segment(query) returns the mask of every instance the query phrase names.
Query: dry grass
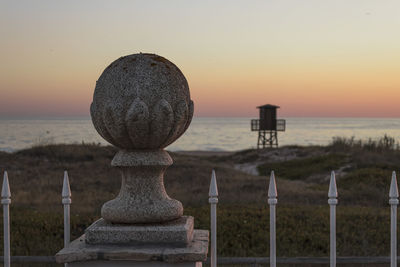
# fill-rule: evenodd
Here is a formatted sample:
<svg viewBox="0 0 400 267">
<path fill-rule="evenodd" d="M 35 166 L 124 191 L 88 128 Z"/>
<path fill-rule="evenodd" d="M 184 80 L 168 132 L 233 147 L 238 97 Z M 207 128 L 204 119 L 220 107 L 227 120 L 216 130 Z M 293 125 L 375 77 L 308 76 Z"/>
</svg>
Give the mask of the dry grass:
<svg viewBox="0 0 400 267">
<path fill-rule="evenodd" d="M 208 229 L 208 193 L 211 170 L 215 169 L 217 173 L 220 209 L 221 233 L 225 233 L 220 239 L 221 255 L 230 256 L 266 256 L 267 216 L 267 201 L 268 173 L 272 168 L 276 171 L 279 200 L 278 215 L 286 221 L 279 221 L 290 226 L 280 228 L 280 256 L 307 255 L 323 255 L 326 251 L 326 210 L 329 172 L 332 167 L 338 170 L 339 206 L 347 206 L 338 209 L 338 229 L 343 229 L 343 236 L 338 237 L 340 249 L 353 255 L 368 255 L 372 251 L 384 252 L 387 246 L 386 234 L 375 230 L 371 231 L 368 227 L 379 227 L 387 215 L 387 195 L 390 179 L 390 172 L 400 165 L 400 151 L 396 148 L 391 147 L 372 149 L 343 142 L 326 147 L 302 147 L 294 146 L 275 149 L 241 151 L 234 153 L 170 153 L 174 161 L 173 165 L 167 169 L 165 177 L 165 187 L 170 196 L 181 201 L 187 209 L 184 213 L 195 215 L 197 227 Z M 62 213 L 61 194 L 63 171 L 68 169 L 71 185 L 73 202 L 71 211 L 76 221 L 74 237 L 80 235 L 87 225 L 100 215 L 101 205 L 106 201 L 114 198 L 119 191 L 121 178 L 118 170 L 109 164 L 116 152 L 116 148 L 84 144 L 82 145 L 53 145 L 39 146 L 14 153 L 0 153 L 0 171 L 8 170 L 9 175 L 15 228 L 23 241 L 30 228 L 29 222 L 39 225 L 46 224 L 43 229 L 33 235 L 41 234 L 58 241 L 57 245 L 39 250 L 31 243 L 20 243 L 16 249 L 31 255 L 54 253 L 53 248 L 62 246 L 62 230 L 61 217 Z M 249 174 L 236 169 L 239 164 L 255 164 L 264 172 L 263 176 Z M 356 236 L 351 236 L 359 224 L 364 225 Z M 291 241 L 288 237 L 293 236 L 292 229 L 297 236 Z M 305 234 L 301 235 L 296 229 L 302 228 Z M 368 210 L 362 211 L 361 206 L 369 206 Z M 57 214 L 54 218 L 45 214 Z M 261 217 L 263 222 L 259 223 Z"/>
<path fill-rule="evenodd" d="M 386 194 L 389 185 L 390 171 L 400 165 L 400 152 L 396 150 L 389 150 L 385 153 L 368 150 L 364 151 L 360 148 L 340 150 L 333 145 L 329 147 L 285 147 L 277 149 L 239 151 L 234 153 L 216 155 L 211 153 L 170 153 L 174 161 L 173 165 L 167 169 L 165 176 L 165 186 L 170 196 L 183 202 L 184 206 L 200 206 L 208 204 L 208 190 L 211 170 L 216 169 L 221 203 L 232 204 L 236 203 L 258 205 L 265 205 L 268 198 L 266 194 L 270 170 L 275 170 L 277 181 L 280 204 L 297 205 L 326 204 L 327 181 L 331 169 L 340 169 L 343 165 L 348 167 L 337 175 L 340 196 L 342 205 L 362 205 L 381 206 L 386 205 Z M 44 211 L 52 211 L 60 208 L 63 171 L 68 169 L 73 197 L 73 211 L 77 213 L 98 213 L 102 204 L 116 195 L 119 191 L 121 177 L 118 170 L 109 165 L 116 151 L 116 148 L 85 144 L 87 145 L 52 145 L 36 147 L 14 153 L 0 153 L 0 171 L 8 170 L 14 205 L 28 207 Z M 247 174 L 235 168 L 236 164 L 251 163 L 256 161 L 263 176 Z"/>
<path fill-rule="evenodd" d="M 62 186 L 63 171 L 68 169 L 73 197 L 72 211 L 78 213 L 97 213 L 104 202 L 112 198 L 119 192 L 120 182 L 120 175 L 117 169 L 109 165 L 116 151 L 114 148 L 94 145 L 50 145 L 20 151 L 12 154 L 0 153 L 1 171 L 8 170 L 14 205 L 28 207 L 44 211 L 50 211 L 61 209 L 61 204 L 60 194 Z M 195 206 L 208 205 L 208 190 L 211 170 L 216 169 L 221 203 L 237 203 L 239 199 L 242 204 L 250 203 L 265 204 L 267 199 L 266 191 L 268 178 L 263 176 L 256 176 L 244 173 L 233 168 L 235 162 L 224 159 L 216 161 L 214 156 L 189 156 L 177 153 L 170 153 L 174 161 L 173 165 L 167 169 L 165 177 L 165 186 L 170 196 L 183 202 L 184 206 Z M 282 203 L 291 204 L 323 203 L 317 199 L 325 200 L 321 193 L 314 189 L 307 183 L 300 181 L 293 181 L 281 180 L 278 173 L 278 181 Z"/>
</svg>

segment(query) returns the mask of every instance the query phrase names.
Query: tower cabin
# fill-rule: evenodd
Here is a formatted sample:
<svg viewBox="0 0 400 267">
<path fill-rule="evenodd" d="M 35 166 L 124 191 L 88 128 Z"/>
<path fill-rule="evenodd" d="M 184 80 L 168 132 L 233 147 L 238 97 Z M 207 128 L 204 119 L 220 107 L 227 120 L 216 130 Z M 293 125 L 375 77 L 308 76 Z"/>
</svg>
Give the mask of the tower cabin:
<svg viewBox="0 0 400 267">
<path fill-rule="evenodd" d="M 251 131 L 259 131 L 258 137 L 257 148 L 278 147 L 278 140 L 277 131 L 285 131 L 286 122 L 282 119 L 277 119 L 277 110 L 279 106 L 269 104 L 257 107 L 260 111 L 259 119 L 251 119 Z"/>
</svg>

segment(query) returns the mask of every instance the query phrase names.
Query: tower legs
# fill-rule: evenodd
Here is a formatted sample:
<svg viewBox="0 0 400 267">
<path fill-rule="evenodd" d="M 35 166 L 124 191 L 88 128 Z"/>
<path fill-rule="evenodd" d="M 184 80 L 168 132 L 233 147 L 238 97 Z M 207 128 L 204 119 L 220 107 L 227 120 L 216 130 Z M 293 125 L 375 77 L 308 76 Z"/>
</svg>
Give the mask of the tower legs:
<svg viewBox="0 0 400 267">
<path fill-rule="evenodd" d="M 259 132 L 257 146 L 258 149 L 262 148 L 271 147 L 278 147 L 278 144 L 277 131 L 272 131 L 260 130 Z"/>
</svg>

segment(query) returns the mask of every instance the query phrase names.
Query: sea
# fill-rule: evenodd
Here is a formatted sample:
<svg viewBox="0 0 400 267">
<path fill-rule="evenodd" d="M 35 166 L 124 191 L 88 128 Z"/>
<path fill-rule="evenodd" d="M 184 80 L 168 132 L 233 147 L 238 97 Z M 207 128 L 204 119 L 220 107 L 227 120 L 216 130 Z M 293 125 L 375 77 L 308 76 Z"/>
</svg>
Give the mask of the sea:
<svg viewBox="0 0 400 267">
<path fill-rule="evenodd" d="M 38 145 L 68 143 L 74 144 L 85 143 L 98 143 L 106 145 L 106 141 L 102 139 L 93 127 L 90 117 L 81 117 L 79 118 L 60 118 L 10 119 L 0 119 L 0 151 L 12 152 L 33 147 Z M 386 134 L 400 141 L 400 118 L 292 118 L 286 118 L 286 131 L 278 133 L 279 145 L 299 145 L 303 146 L 314 145 L 327 145 L 336 137 L 352 137 L 363 140 L 372 139 L 378 139 Z M 215 117 L 194 117 L 190 126 L 184 135 L 165 149 L 172 151 L 234 151 L 255 148 L 257 143 L 257 132 L 252 132 L 250 127 L 251 118 Z"/>
</svg>

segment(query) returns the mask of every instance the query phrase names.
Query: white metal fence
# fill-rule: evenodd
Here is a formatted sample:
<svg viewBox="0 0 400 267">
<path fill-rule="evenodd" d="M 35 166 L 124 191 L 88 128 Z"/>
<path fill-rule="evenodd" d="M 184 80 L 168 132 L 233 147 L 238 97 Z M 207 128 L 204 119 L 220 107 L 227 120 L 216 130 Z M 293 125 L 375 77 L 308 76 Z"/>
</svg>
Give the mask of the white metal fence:
<svg viewBox="0 0 400 267">
<path fill-rule="evenodd" d="M 227 258 L 217 259 L 217 214 L 218 192 L 216 175 L 214 170 L 212 170 L 209 192 L 210 214 L 210 230 L 211 246 L 209 262 L 212 267 L 216 267 L 218 261 L 222 264 L 231 263 L 231 264 L 238 263 L 269 263 L 271 267 L 276 267 L 277 260 L 276 255 L 276 207 L 278 200 L 276 181 L 274 172 L 272 171 L 270 176 L 268 194 L 268 203 L 270 207 L 270 253 L 269 258 Z M 4 174 L 1 195 L 1 204 L 3 205 L 4 249 L 3 259 L 5 267 L 10 267 L 11 258 L 10 253 L 10 221 L 9 206 L 11 203 L 11 195 L 7 171 Z M 399 203 L 399 197 L 398 186 L 395 172 L 393 170 L 389 194 L 389 203 L 391 207 L 391 232 L 390 237 L 391 241 L 390 264 L 391 267 L 397 267 L 397 207 Z M 338 193 L 336 183 L 335 173 L 332 170 L 328 194 L 328 203 L 330 207 L 330 257 L 329 259 L 330 267 L 336 267 L 336 209 Z M 62 193 L 62 203 L 64 207 L 64 246 L 67 247 L 70 242 L 70 215 L 71 193 L 69 180 L 67 170 L 64 174 Z M 354 263 L 367 263 L 371 262 L 380 263 L 386 263 L 386 257 L 378 257 L 361 260 L 363 258 L 351 257 L 346 258 L 341 258 L 341 262 Z M 293 258 L 289 259 L 279 259 L 278 262 L 287 263 L 325 263 L 325 258 Z M 28 259 L 35 262 L 34 257 L 27 257 L 15 256 L 14 258 L 18 260 Z M 51 257 L 41 257 L 46 259 L 42 261 L 51 262 Z"/>
<path fill-rule="evenodd" d="M 270 248 L 269 263 L 271 267 L 276 267 L 276 206 L 278 202 L 278 198 L 276 182 L 274 171 L 272 171 L 270 177 L 268 193 L 268 203 L 270 207 Z M 389 203 L 391 207 L 391 254 L 390 259 L 391 267 L 397 267 L 397 206 L 399 203 L 399 195 L 396 174 L 393 170 L 389 194 Z M 334 170 L 331 172 L 330 183 L 328 193 L 328 203 L 330 207 L 330 257 L 329 261 L 330 267 L 336 267 L 336 206 L 338 203 L 338 195 Z M 216 233 L 216 217 L 215 204 L 211 204 L 211 252 L 212 250 L 210 262 L 212 267 L 216 267 L 216 252 L 217 248 Z M 214 196 L 212 196 L 211 192 L 214 187 L 213 192 L 217 192 L 216 183 L 216 177 L 213 169 L 211 177 L 210 192 L 210 197 L 217 200 L 213 203 L 218 203 L 218 193 Z"/>
</svg>

